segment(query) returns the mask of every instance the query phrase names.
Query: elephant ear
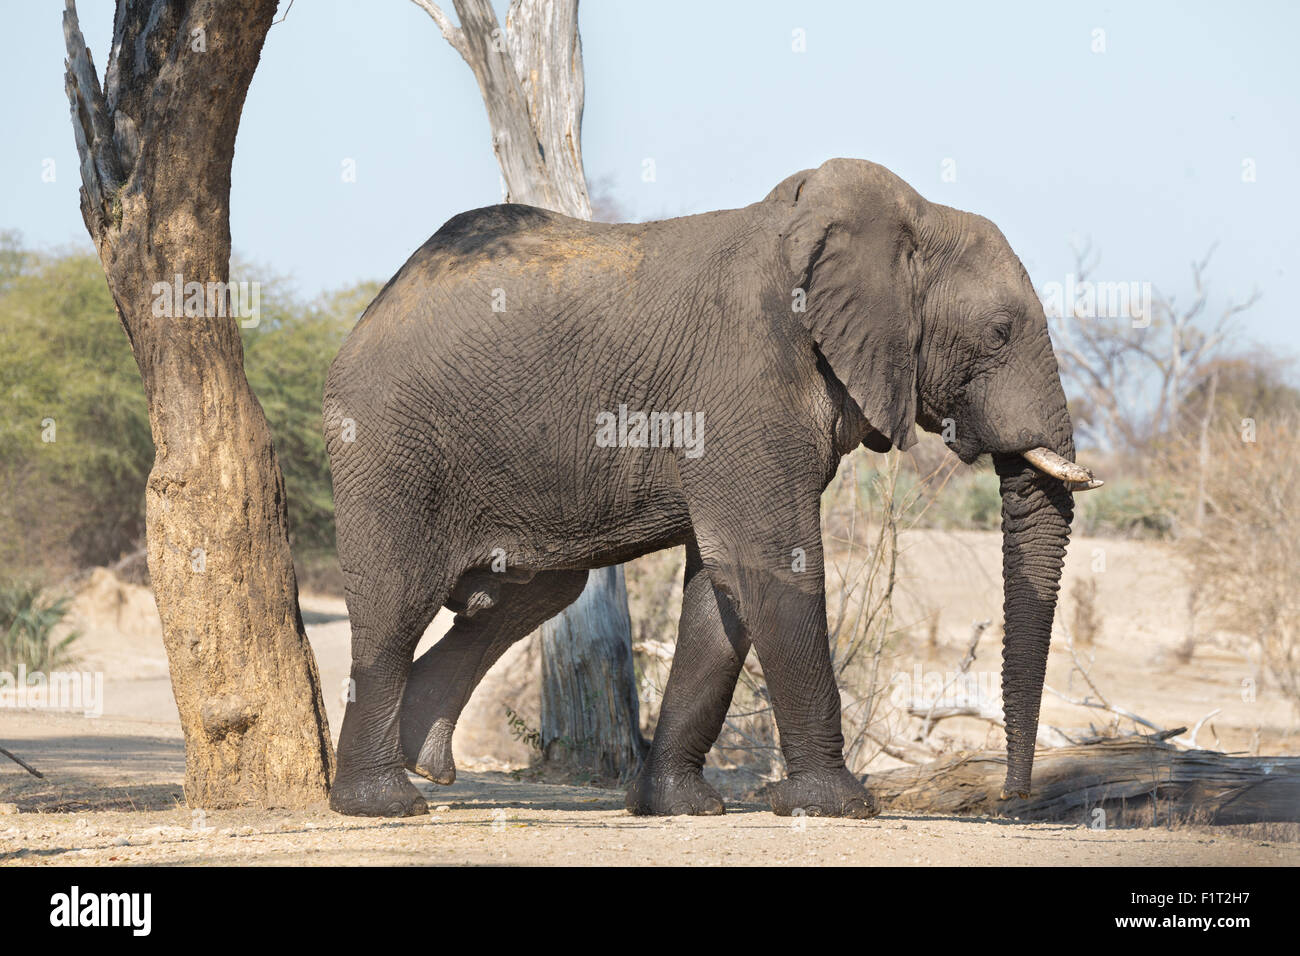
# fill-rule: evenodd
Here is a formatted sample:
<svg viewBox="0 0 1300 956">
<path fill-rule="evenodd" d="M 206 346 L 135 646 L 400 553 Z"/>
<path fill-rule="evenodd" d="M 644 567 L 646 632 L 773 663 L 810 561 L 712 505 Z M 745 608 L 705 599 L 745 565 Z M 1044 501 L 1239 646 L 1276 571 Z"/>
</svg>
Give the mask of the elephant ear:
<svg viewBox="0 0 1300 956">
<path fill-rule="evenodd" d="M 800 172 L 780 183 L 767 199 L 783 208 L 780 252 L 794 283 L 785 298 L 819 350 L 877 434 L 904 451 L 913 444 L 917 405 L 917 372 L 920 334 L 918 293 L 913 257 L 917 249 L 913 216 L 920 197 L 884 168 L 860 161 L 833 160 L 816 170 Z M 803 302 L 793 290 L 803 289 Z"/>
</svg>

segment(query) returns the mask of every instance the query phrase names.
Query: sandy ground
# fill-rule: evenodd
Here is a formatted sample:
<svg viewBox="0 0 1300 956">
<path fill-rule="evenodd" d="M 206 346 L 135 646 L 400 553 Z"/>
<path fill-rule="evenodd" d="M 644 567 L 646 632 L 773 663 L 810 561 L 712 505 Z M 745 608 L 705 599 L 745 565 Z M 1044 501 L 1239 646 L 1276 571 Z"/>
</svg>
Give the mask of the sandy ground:
<svg viewBox="0 0 1300 956">
<path fill-rule="evenodd" d="M 467 773 L 451 788 L 438 788 L 416 779 L 434 809 L 425 817 L 394 821 L 346 818 L 327 812 L 186 810 L 181 792 L 184 758 L 179 736 L 148 722 L 101 718 L 88 735 L 85 721 L 69 716 L 17 715 L 4 726 L 7 745 L 29 755 L 38 747 L 50 779 L 40 782 L 12 769 L 0 769 L 0 815 L 0 865 L 266 865 L 753 865 L 833 866 L 838 865 L 962 866 L 977 865 L 1300 865 L 1300 844 L 1231 835 L 1202 828 L 1093 831 L 1082 826 L 1020 823 L 1007 819 L 959 818 L 893 814 L 866 821 L 779 818 L 755 804 L 733 805 L 723 818 L 634 818 L 623 812 L 621 792 L 517 781 L 502 773 Z"/>
<path fill-rule="evenodd" d="M 1013 820 L 886 815 L 871 821 L 793 820 L 773 816 L 761 803 L 731 802 L 724 818 L 640 819 L 624 814 L 621 792 L 532 782 L 524 775 L 494 772 L 528 756 L 504 731 L 503 706 L 510 705 L 535 726 L 535 662 L 522 651 L 501 663 L 473 701 L 456 738 L 461 780 L 448 789 L 412 777 L 436 809 L 426 817 L 395 822 L 342 818 L 323 809 L 311 812 L 195 811 L 183 799 L 184 754 L 152 597 L 97 572 L 75 606 L 81 669 L 104 673 L 104 707 L 100 718 L 35 710 L 0 710 L 0 743 L 47 774 L 42 782 L 0 757 L 0 863 L 11 865 L 194 863 L 335 864 L 631 864 L 950 865 L 1300 865 L 1294 828 L 1196 828 L 1093 831 L 1080 825 L 1019 823 Z M 1174 569 L 1156 544 L 1078 539 L 1071 546 L 1061 606 L 1068 616 L 1072 580 L 1094 574 L 1103 626 L 1084 663 L 1110 700 L 1167 727 L 1191 724 L 1214 709 L 1220 711 L 1202 729 L 1199 743 L 1227 750 L 1297 753 L 1295 722 L 1290 706 L 1265 685 L 1243 694 L 1243 684 L 1258 677 L 1255 663 L 1221 642 L 1206 643 L 1185 663 L 1174 652 L 1186 629 L 1185 593 Z M 903 563 L 911 588 L 898 599 L 901 620 L 939 614 L 935 645 L 913 644 L 888 664 L 899 671 L 952 668 L 965 651 L 972 621 L 1000 616 L 998 535 L 974 532 L 919 532 L 908 537 Z M 338 598 L 303 595 L 304 620 L 320 668 L 331 729 L 337 734 L 350 659 L 346 607 Z M 1072 730 L 1106 726 L 1109 716 L 1045 696 L 1043 722 Z M 1001 746 L 1000 736 L 976 720 L 945 721 L 935 737 L 953 747 Z M 1047 682 L 1070 696 L 1089 693 L 1063 646 L 1054 641 Z M 997 669 L 996 637 L 982 645 L 975 668 Z M 428 630 L 424 645 L 436 640 L 451 622 L 445 611 Z M 870 769 L 895 765 L 883 756 Z"/>
</svg>

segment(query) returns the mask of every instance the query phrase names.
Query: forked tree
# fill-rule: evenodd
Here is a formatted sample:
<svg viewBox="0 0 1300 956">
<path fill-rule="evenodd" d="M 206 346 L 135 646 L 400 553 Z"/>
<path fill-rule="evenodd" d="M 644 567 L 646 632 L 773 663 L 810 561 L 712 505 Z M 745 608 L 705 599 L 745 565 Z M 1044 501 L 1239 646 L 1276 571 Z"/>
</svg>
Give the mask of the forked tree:
<svg viewBox="0 0 1300 956">
<path fill-rule="evenodd" d="M 144 383 L 156 456 L 146 487 L 146 529 L 149 566 L 186 745 L 185 797 L 192 807 L 307 806 L 325 799 L 334 762 L 317 669 L 304 629 L 288 540 L 285 489 L 265 416 L 245 377 L 240 331 L 228 285 L 230 252 L 229 199 L 234 142 L 243 105 L 278 0 L 118 0 L 103 88 L 80 31 L 73 0 L 66 0 L 66 85 L 81 170 L 81 209 Z"/>
<path fill-rule="evenodd" d="M 512 0 L 503 30 L 488 0 L 453 0 L 460 26 L 456 26 L 433 0 L 412 0 L 433 18 L 445 39 L 463 57 L 476 78 L 489 119 L 493 147 L 505 184 L 507 202 L 527 203 L 586 220 L 593 214 L 581 155 L 581 126 L 584 98 L 584 82 L 576 0 Z M 546 757 L 609 776 L 627 778 L 636 772 L 647 745 L 639 733 L 638 704 L 632 658 L 631 631 L 623 569 L 614 567 L 591 571 L 586 588 L 575 603 L 540 628 L 542 655 L 542 743 Z"/>
</svg>

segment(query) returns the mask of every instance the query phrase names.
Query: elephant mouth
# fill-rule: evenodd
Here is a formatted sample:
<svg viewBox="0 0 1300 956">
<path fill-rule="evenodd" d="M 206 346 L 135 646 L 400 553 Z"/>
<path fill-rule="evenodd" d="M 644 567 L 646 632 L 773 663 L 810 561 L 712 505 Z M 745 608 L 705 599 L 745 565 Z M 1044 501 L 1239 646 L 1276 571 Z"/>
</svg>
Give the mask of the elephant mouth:
<svg viewBox="0 0 1300 956">
<path fill-rule="evenodd" d="M 1071 492 L 1077 492 L 1095 489 L 1104 486 L 1104 481 L 1097 479 L 1091 470 L 1044 447 L 1039 446 L 1021 453 L 1022 457 L 1038 471 L 1062 481 Z"/>
</svg>

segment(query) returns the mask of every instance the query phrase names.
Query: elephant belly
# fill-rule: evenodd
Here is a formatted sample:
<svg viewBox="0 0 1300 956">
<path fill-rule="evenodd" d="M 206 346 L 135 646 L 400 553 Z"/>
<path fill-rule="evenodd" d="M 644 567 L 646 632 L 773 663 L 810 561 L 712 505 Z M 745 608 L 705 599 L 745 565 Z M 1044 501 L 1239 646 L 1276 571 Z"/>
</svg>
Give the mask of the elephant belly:
<svg viewBox="0 0 1300 956">
<path fill-rule="evenodd" d="M 691 524 L 684 498 L 678 493 L 651 497 L 625 513 L 617 513 L 599 517 L 584 529 L 585 546 L 573 549 L 581 561 L 591 567 L 600 567 L 625 562 L 645 554 L 685 543 L 691 535 Z"/>
<path fill-rule="evenodd" d="M 541 461 L 530 462 L 522 473 L 492 483 L 473 534 L 491 549 L 493 539 L 520 563 L 538 570 L 595 568 L 620 563 L 647 553 L 686 542 L 691 532 L 689 513 L 672 462 L 665 457 L 661 460 L 630 461 L 617 468 L 556 469 Z"/>
</svg>

